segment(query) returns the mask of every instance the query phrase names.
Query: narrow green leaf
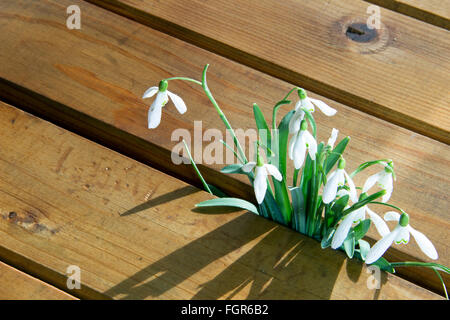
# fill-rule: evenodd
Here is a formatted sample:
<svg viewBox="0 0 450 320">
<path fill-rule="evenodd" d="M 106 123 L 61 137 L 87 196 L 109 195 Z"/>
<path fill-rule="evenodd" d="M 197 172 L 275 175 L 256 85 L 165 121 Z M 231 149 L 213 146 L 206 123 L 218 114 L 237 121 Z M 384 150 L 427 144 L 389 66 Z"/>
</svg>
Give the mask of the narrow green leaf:
<svg viewBox="0 0 450 320">
<path fill-rule="evenodd" d="M 270 213 L 270 217 L 275 221 L 281 224 L 286 225 L 287 223 L 284 219 L 284 217 L 278 205 L 273 196 L 270 192 L 266 192 L 266 194 L 263 202 L 267 207 L 268 212 Z"/>
<path fill-rule="evenodd" d="M 266 134 L 267 143 L 266 145 L 270 150 L 271 148 L 271 141 L 272 139 L 270 130 L 263 114 L 258 105 L 256 104 L 257 103 L 253 104 L 253 109 L 256 125 L 260 134 L 263 130 Z M 268 155 L 271 153 L 265 153 Z"/>
<path fill-rule="evenodd" d="M 214 207 L 218 206 L 225 207 L 235 207 L 250 211 L 254 213 L 259 215 L 258 211 L 255 205 L 245 200 L 237 198 L 218 198 L 216 199 L 212 199 L 204 201 L 200 203 L 196 204 L 196 207 Z"/>
<path fill-rule="evenodd" d="M 359 248 L 359 252 L 363 261 L 364 261 L 370 249 L 370 245 L 367 241 L 360 239 L 359 241 L 358 239 Z"/>
<path fill-rule="evenodd" d="M 305 204 L 302 191 L 300 187 L 295 187 L 290 189 L 292 197 L 293 212 L 292 217 L 292 222 L 294 229 L 301 233 L 306 234 L 306 211 Z"/>
<path fill-rule="evenodd" d="M 352 258 L 354 254 L 355 248 L 355 235 L 353 231 L 351 231 L 347 236 L 347 237 L 344 241 L 343 245 L 346 253 L 349 258 Z"/>
<path fill-rule="evenodd" d="M 357 203 L 353 204 L 350 208 L 346 209 L 343 213 L 345 215 L 366 205 L 372 201 L 378 198 L 383 196 L 386 192 L 385 190 L 381 190 L 369 196 L 363 200 L 359 200 Z"/>
<path fill-rule="evenodd" d="M 283 180 L 286 181 L 286 174 L 288 147 L 289 127 L 289 123 L 294 113 L 294 110 L 292 110 L 287 114 L 285 115 L 279 125 L 278 130 L 274 134 L 274 140 L 271 144 L 277 143 L 277 151 L 275 151 L 276 155 L 278 158 L 278 167 L 283 177 Z"/>
<path fill-rule="evenodd" d="M 357 241 L 363 238 L 369 229 L 371 224 L 371 220 L 370 219 L 366 219 L 361 222 L 355 227 L 354 228 L 355 236 L 355 240 Z"/>
<path fill-rule="evenodd" d="M 328 174 L 345 150 L 350 140 L 350 137 L 346 137 L 340 141 L 332 151 L 332 153 L 328 156 L 325 170 L 326 174 Z"/>
<path fill-rule="evenodd" d="M 214 185 L 208 184 L 209 187 L 213 194 L 214 195 L 221 198 L 225 198 L 229 196 L 221 190 L 215 186 Z"/>
<path fill-rule="evenodd" d="M 227 166 L 226 166 L 220 170 L 222 173 L 231 174 L 247 174 L 246 172 L 242 171 L 242 166 L 244 165 L 238 164 L 232 164 Z"/>
<path fill-rule="evenodd" d="M 332 239 L 334 234 L 336 230 L 337 229 L 329 229 L 325 236 L 323 238 L 321 242 L 321 245 L 322 249 L 326 248 L 331 246 Z"/>
<path fill-rule="evenodd" d="M 395 269 L 394 268 L 385 258 L 381 257 L 378 260 L 371 264 L 371 265 L 378 266 L 381 270 L 392 273 L 395 273 Z"/>
</svg>

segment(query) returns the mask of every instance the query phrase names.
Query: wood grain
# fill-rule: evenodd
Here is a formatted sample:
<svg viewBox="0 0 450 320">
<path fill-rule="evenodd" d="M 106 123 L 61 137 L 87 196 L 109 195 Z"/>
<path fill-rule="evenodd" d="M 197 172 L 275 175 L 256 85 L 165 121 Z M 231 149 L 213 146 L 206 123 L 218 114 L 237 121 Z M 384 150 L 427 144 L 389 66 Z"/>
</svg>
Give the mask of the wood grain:
<svg viewBox="0 0 450 320">
<path fill-rule="evenodd" d="M 223 125 L 200 89 L 190 84 L 172 82 L 169 89 L 183 97 L 188 105 L 188 112 L 181 117 L 170 103 L 165 109 L 161 126 L 155 130 L 148 130 L 146 120 L 149 101 L 139 99 L 145 90 L 164 78 L 181 75 L 198 78 L 204 63 L 211 63 L 208 82 L 217 100 L 235 128 L 246 130 L 254 127 L 251 105 L 257 101 L 266 116 L 270 116 L 272 107 L 292 86 L 269 76 L 208 52 L 86 3 L 74 1 L 69 2 L 79 4 L 83 13 L 82 30 L 68 30 L 61 15 L 69 1 L 22 2 L 2 1 L 0 19 L 4 31 L 0 36 L 3 46 L 0 56 L 0 95 L 28 110 L 132 157 L 195 184 L 200 185 L 190 165 L 174 165 L 171 159 L 172 150 L 179 141 L 171 141 L 172 131 L 181 128 L 194 133 L 194 120 L 202 120 L 203 132 L 208 128 L 223 129 Z M 394 160 L 397 176 L 392 202 L 410 213 L 413 225 L 430 237 L 440 254 L 440 262 L 449 266 L 448 203 L 450 149 L 446 145 L 322 97 L 312 94 L 316 98 L 322 99 L 339 111 L 331 120 L 317 112 L 319 140 L 327 140 L 333 126 L 340 129 L 340 137 L 351 136 L 352 140 L 345 154 L 350 171 L 364 161 L 389 157 Z M 206 157 L 200 168 L 207 181 L 232 194 L 254 201 L 253 191 L 246 181 L 236 176 L 225 176 L 219 172 L 221 164 L 206 164 Z M 441 287 L 433 272 L 417 268 L 397 270 L 403 276 L 441 292 Z M 399 246 L 387 253 L 390 260 L 399 261 L 425 259 L 413 241 L 409 246 Z M 366 177 L 373 172 L 368 172 L 355 179 L 357 185 L 362 185 Z M 380 214 L 384 212 L 382 207 L 373 207 Z M 284 113 L 292 107 L 284 107 Z"/>
<path fill-rule="evenodd" d="M 0 300 L 75 300 L 76 298 L 50 285 L 35 278 L 12 267 L 0 261 Z"/>
<path fill-rule="evenodd" d="M 440 299 L 441 297 L 395 276 L 383 274 L 381 290 L 367 289 L 368 272 L 360 262 L 347 260 L 342 252 L 321 249 L 317 242 L 251 213 L 226 211 L 205 211 L 191 210 L 197 202 L 211 198 L 208 194 L 153 169 L 5 104 L 0 103 L 0 255 L 1 259 L 21 264 L 21 268 L 38 274 L 59 286 L 65 286 L 68 265 L 79 266 L 82 288 L 76 293 L 84 298 L 153 299 L 358 299 Z"/>
<path fill-rule="evenodd" d="M 423 21 L 449 30 L 450 28 L 450 1 L 434 0 L 425 0 L 427 1 L 419 0 L 365 0 L 377 5 L 383 6 L 383 7 L 412 17 Z"/>
<path fill-rule="evenodd" d="M 359 0 L 337 1 L 301 1 L 251 0 L 243 2 L 238 0 L 195 1 L 113 0 L 102 1 L 90 0 L 92 2 L 184 40 L 279 78 L 360 110 L 448 144 L 450 143 L 450 99 L 449 72 L 450 65 L 447 53 L 450 49 L 447 31 L 394 12 L 381 8 L 381 24 L 375 35 L 364 42 L 351 41 L 348 36 L 349 26 L 358 29 L 360 24 L 365 25 L 369 15 L 367 11 L 369 4 Z"/>
</svg>

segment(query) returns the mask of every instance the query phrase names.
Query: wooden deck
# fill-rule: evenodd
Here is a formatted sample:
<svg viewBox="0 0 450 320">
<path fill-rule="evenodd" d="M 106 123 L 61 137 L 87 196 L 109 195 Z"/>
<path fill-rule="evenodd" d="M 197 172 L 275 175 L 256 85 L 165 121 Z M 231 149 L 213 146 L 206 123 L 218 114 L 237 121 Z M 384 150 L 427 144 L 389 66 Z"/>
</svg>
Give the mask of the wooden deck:
<svg viewBox="0 0 450 320">
<path fill-rule="evenodd" d="M 173 165 L 171 133 L 179 127 L 194 132 L 194 120 L 203 120 L 203 129 L 224 127 L 199 87 L 187 83 L 171 82 L 171 90 L 184 98 L 189 110 L 181 117 L 173 107 L 166 108 L 160 128 L 151 131 L 147 129 L 148 102 L 140 98 L 147 88 L 170 76 L 199 77 L 204 64 L 210 63 L 208 84 L 233 126 L 244 129 L 254 128 L 252 103 L 257 101 L 266 117 L 270 117 L 273 104 L 295 85 L 303 87 L 339 111 L 331 120 L 316 112 L 319 140 L 326 140 L 333 126 L 352 138 L 345 157 L 352 170 L 363 161 L 388 157 L 394 160 L 397 177 L 392 202 L 410 212 L 414 225 L 431 239 L 439 254 L 439 263 L 450 266 L 449 233 L 450 112 L 449 9 L 446 2 L 354 0 L 336 2 L 287 0 L 210 1 L 58 0 L 27 1 L 5 0 L 0 3 L 0 259 L 0 299 L 442 299 L 442 287 L 433 271 L 421 268 L 399 268 L 396 275 L 384 274 L 381 290 L 368 290 L 366 265 L 346 259 L 344 253 L 321 249 L 317 242 L 260 217 L 241 211 L 214 212 L 193 209 L 195 204 L 212 197 L 199 189 L 200 183 L 190 165 Z M 201 164 L 200 169 L 208 182 L 233 195 L 254 201 L 253 191 L 246 180 L 230 175 L 224 177 L 219 171 L 222 166 Z M 345 36 L 350 25 L 367 21 L 367 7 L 372 4 L 381 5 L 381 30 L 367 43 L 354 42 Z M 390 248 L 386 256 L 391 261 L 428 261 L 412 240 L 410 245 Z M 66 8 L 76 3 L 82 11 L 80 31 L 66 28 Z M 81 269 L 81 289 L 67 289 L 67 266 L 76 265 Z M 374 241 L 378 234 L 369 233 Z M 443 280 L 450 285 L 448 274 Z"/>
</svg>

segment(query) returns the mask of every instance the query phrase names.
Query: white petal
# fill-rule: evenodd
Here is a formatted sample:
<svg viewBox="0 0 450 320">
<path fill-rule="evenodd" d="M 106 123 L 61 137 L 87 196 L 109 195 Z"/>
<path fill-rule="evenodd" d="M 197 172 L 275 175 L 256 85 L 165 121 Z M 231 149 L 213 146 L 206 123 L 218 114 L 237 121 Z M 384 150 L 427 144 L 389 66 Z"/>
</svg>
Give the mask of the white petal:
<svg viewBox="0 0 450 320">
<path fill-rule="evenodd" d="M 153 105 L 149 108 L 148 115 L 148 128 L 151 129 L 158 127 L 161 121 L 162 110 L 162 106 L 158 105 Z"/>
<path fill-rule="evenodd" d="M 379 259 L 391 245 L 400 230 L 398 225 L 394 230 L 380 240 L 372 247 L 367 255 L 365 260 L 366 264 L 370 264 L 373 263 Z"/>
<path fill-rule="evenodd" d="M 315 160 L 317 151 L 317 143 L 313 136 L 307 131 L 304 132 L 303 138 L 304 142 L 308 145 L 308 151 L 310 156 L 312 160 Z"/>
<path fill-rule="evenodd" d="M 265 164 L 264 166 L 269 174 L 273 176 L 276 180 L 280 181 L 282 180 L 282 176 L 280 172 L 276 166 L 269 164 Z"/>
<path fill-rule="evenodd" d="M 381 174 L 379 181 L 379 184 L 382 189 L 386 190 L 386 194 L 382 197 L 382 202 L 387 202 L 389 199 L 392 193 L 393 189 L 393 182 L 392 173 L 388 173 L 384 172 L 385 173 Z"/>
<path fill-rule="evenodd" d="M 147 98 L 151 97 L 155 94 L 157 93 L 159 88 L 156 86 L 152 87 L 151 87 L 147 89 L 144 93 L 142 98 Z"/>
<path fill-rule="evenodd" d="M 434 260 L 438 259 L 438 254 L 434 246 L 430 240 L 422 233 L 414 229 L 410 226 L 408 226 L 408 228 L 411 233 L 422 251 L 429 257 Z"/>
<path fill-rule="evenodd" d="M 265 168 L 257 166 L 256 169 L 254 184 L 254 187 L 256 199 L 258 203 L 259 204 L 263 202 L 266 193 L 267 187 L 267 172 Z"/>
<path fill-rule="evenodd" d="M 384 218 L 385 221 L 399 221 L 400 217 L 400 214 L 394 211 L 390 211 L 385 213 Z"/>
<path fill-rule="evenodd" d="M 365 219 L 365 214 L 367 207 L 368 206 L 364 206 L 354 211 L 355 215 L 354 213 L 353 219 L 353 223 L 358 223 L 363 220 Z"/>
<path fill-rule="evenodd" d="M 344 219 L 339 225 L 332 240 L 331 246 L 334 250 L 340 247 L 346 238 L 355 218 L 358 214 L 358 210 L 355 211 L 347 215 Z"/>
<path fill-rule="evenodd" d="M 298 111 L 302 104 L 301 100 L 300 100 L 296 102 L 295 107 L 294 106 L 295 111 Z"/>
<path fill-rule="evenodd" d="M 383 237 L 387 235 L 390 231 L 387 225 L 381 217 L 377 214 L 367 207 L 366 210 L 371 220 L 374 224 L 379 234 Z"/>
<path fill-rule="evenodd" d="M 314 106 L 310 100 L 310 98 L 306 98 L 306 99 L 301 100 L 301 108 L 310 112 L 314 112 L 315 110 Z"/>
<path fill-rule="evenodd" d="M 337 110 L 336 110 L 333 108 L 332 108 L 322 101 L 320 100 L 309 98 L 309 100 L 317 106 L 324 114 L 328 116 L 332 116 L 336 114 Z"/>
<path fill-rule="evenodd" d="M 301 122 L 303 119 L 305 114 L 303 110 L 299 109 L 300 110 L 295 111 L 289 123 L 289 133 L 292 134 L 298 132 L 300 129 Z"/>
<path fill-rule="evenodd" d="M 338 134 L 339 131 L 337 129 L 333 128 L 332 131 L 331 135 L 327 143 L 327 145 L 331 146 L 331 148 L 333 148 L 337 138 Z"/>
<path fill-rule="evenodd" d="M 344 169 L 343 172 L 347 181 L 347 183 L 350 189 L 349 195 L 351 200 L 355 203 L 359 201 L 358 200 L 356 188 L 354 183 L 350 177 Z"/>
<path fill-rule="evenodd" d="M 288 151 L 289 151 L 289 157 L 292 161 L 294 158 L 294 154 L 293 156 L 295 144 L 298 138 L 298 134 L 295 135 L 290 139 Z"/>
<path fill-rule="evenodd" d="M 381 173 L 379 172 L 369 177 L 364 184 L 363 189 L 363 193 L 367 192 L 378 180 Z"/>
<path fill-rule="evenodd" d="M 248 173 L 248 172 L 252 171 L 255 166 L 256 166 L 256 162 L 249 162 L 245 164 L 242 167 L 242 169 L 243 171 Z"/>
<path fill-rule="evenodd" d="M 337 169 L 335 173 L 328 179 L 327 183 L 324 187 L 322 198 L 323 202 L 326 204 L 330 203 L 330 202 L 336 198 L 336 195 L 339 182 L 342 181 L 343 175 L 343 170 L 341 169 Z"/>
<path fill-rule="evenodd" d="M 167 92 L 169 96 L 172 100 L 176 108 L 180 114 L 184 114 L 186 112 L 187 108 L 184 102 L 180 97 L 173 93 L 167 90 Z"/>
<path fill-rule="evenodd" d="M 396 244 L 408 244 L 410 237 L 410 233 L 408 228 L 400 226 L 400 230 L 394 240 Z"/>
<path fill-rule="evenodd" d="M 304 162 L 306 150 L 306 146 L 302 137 L 305 131 L 301 131 L 300 133 L 299 131 L 299 135 L 294 146 L 293 155 L 294 165 L 296 169 L 300 169 L 302 166 Z"/>
</svg>

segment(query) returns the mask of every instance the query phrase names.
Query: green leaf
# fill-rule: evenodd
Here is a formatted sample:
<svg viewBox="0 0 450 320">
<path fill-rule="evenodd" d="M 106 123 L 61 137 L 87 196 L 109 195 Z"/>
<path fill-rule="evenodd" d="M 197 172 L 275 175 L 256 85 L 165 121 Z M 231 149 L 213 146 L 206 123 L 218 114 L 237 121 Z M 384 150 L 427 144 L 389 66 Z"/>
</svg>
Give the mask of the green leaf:
<svg viewBox="0 0 450 320">
<path fill-rule="evenodd" d="M 306 234 L 306 211 L 305 204 L 302 191 L 300 187 L 295 187 L 290 189 L 292 197 L 293 212 L 292 217 L 292 222 L 294 229 L 301 233 Z"/>
<path fill-rule="evenodd" d="M 242 164 L 233 164 L 226 166 L 220 170 L 222 173 L 231 174 L 235 174 L 233 173 L 240 174 L 247 174 L 246 172 L 242 171 Z"/>
<path fill-rule="evenodd" d="M 332 151 L 332 153 L 328 156 L 325 171 L 328 174 L 330 170 L 331 170 L 345 150 L 350 140 L 350 137 L 346 137 L 340 141 Z"/>
<path fill-rule="evenodd" d="M 326 248 L 331 246 L 332 239 L 334 234 L 336 230 L 337 229 L 329 229 L 327 233 L 323 238 L 321 242 L 321 245 L 322 249 Z"/>
<path fill-rule="evenodd" d="M 360 239 L 359 241 L 358 239 L 359 248 L 359 252 L 363 261 L 364 261 L 370 249 L 370 245 L 367 241 Z"/>
<path fill-rule="evenodd" d="M 330 210 L 329 215 L 328 213 L 326 224 L 327 222 L 327 228 L 334 227 L 340 220 L 343 215 L 343 211 L 347 205 L 347 204 L 349 200 L 349 195 L 344 195 L 334 202 L 334 203 Z"/>
<path fill-rule="evenodd" d="M 213 194 L 214 195 L 221 198 L 225 198 L 229 196 L 221 190 L 215 186 L 214 185 L 208 184 L 209 187 Z"/>
<path fill-rule="evenodd" d="M 344 241 L 343 245 L 346 253 L 349 258 L 352 258 L 354 254 L 355 248 L 355 235 L 353 231 L 351 231 L 347 236 L 347 237 Z"/>
<path fill-rule="evenodd" d="M 370 227 L 371 223 L 371 221 L 370 219 L 366 219 L 361 222 L 355 227 L 354 228 L 355 236 L 355 240 L 357 241 L 364 237 Z"/>
<path fill-rule="evenodd" d="M 271 218 L 275 221 L 281 224 L 286 225 L 287 223 L 285 220 L 283 215 L 278 205 L 273 196 L 270 192 L 266 192 L 266 194 L 263 202 L 266 206 Z"/>
<path fill-rule="evenodd" d="M 359 200 L 357 203 L 353 204 L 350 208 L 346 209 L 343 213 L 345 215 L 362 207 L 366 205 L 372 201 L 378 198 L 383 196 L 386 192 L 385 190 L 381 190 L 369 196 L 363 200 Z"/>
<path fill-rule="evenodd" d="M 258 105 L 256 104 L 257 103 L 253 104 L 253 109 L 256 125 L 260 134 L 260 130 L 266 132 L 267 136 L 266 135 L 267 142 L 266 140 L 267 144 L 266 146 L 270 149 L 271 149 L 271 141 L 272 139 L 270 130 L 263 114 Z M 268 156 L 271 153 L 267 153 Z"/>
<path fill-rule="evenodd" d="M 259 215 L 258 211 L 255 205 L 245 200 L 237 198 L 218 198 L 216 199 L 212 199 L 204 201 L 200 203 L 196 204 L 196 207 L 212 207 L 216 206 L 227 207 L 235 207 L 250 211 L 254 213 Z"/>
<path fill-rule="evenodd" d="M 371 265 L 378 266 L 381 270 L 392 273 L 395 273 L 395 269 L 393 267 L 385 258 L 381 257 L 378 260 L 371 264 Z"/>
<path fill-rule="evenodd" d="M 277 149 L 275 152 L 277 158 L 278 156 L 278 167 L 283 177 L 283 180 L 286 181 L 286 173 L 287 169 L 286 168 L 288 148 L 289 127 L 289 123 L 294 113 L 294 110 L 292 110 L 287 114 L 285 115 L 279 125 L 278 130 L 274 134 L 274 138 L 273 136 L 274 141 L 272 145 L 277 142 Z"/>
</svg>

